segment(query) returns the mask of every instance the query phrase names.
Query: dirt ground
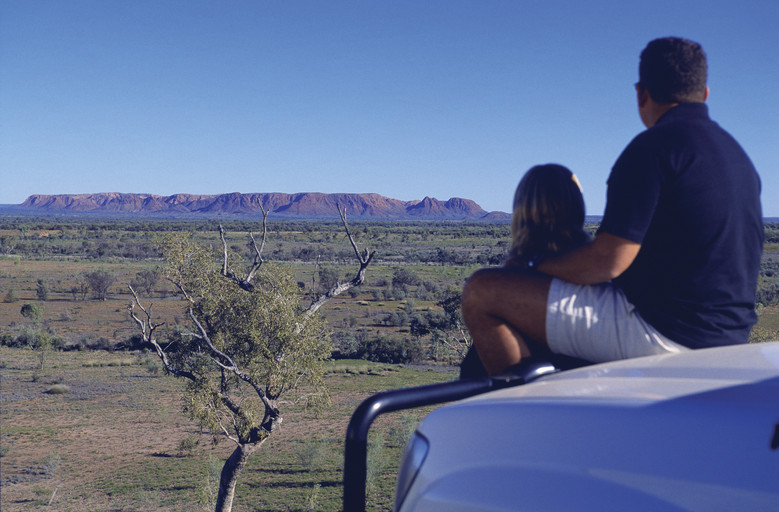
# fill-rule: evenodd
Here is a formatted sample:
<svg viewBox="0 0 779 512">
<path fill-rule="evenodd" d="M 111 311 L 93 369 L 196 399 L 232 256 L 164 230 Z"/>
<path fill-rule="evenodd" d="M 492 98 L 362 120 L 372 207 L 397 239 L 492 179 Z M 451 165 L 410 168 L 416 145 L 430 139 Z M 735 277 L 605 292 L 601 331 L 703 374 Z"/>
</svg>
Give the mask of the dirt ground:
<svg viewBox="0 0 779 512">
<path fill-rule="evenodd" d="M 0 445 L 3 451 L 0 461 L 0 508 L 5 512 L 19 512 L 39 509 L 61 511 L 164 511 L 209 510 L 209 506 L 198 502 L 210 464 L 220 466 L 233 449 L 228 441 L 212 447 L 208 436 L 181 411 L 180 390 L 183 382 L 172 377 L 148 372 L 139 353 L 92 351 L 51 353 L 42 372 L 38 357 L 32 350 L 0 347 L 2 366 L 0 377 Z M 339 510 L 343 435 L 352 411 L 364 398 L 381 389 L 452 379 L 451 370 L 433 371 L 377 365 L 356 361 L 364 370 L 338 368 L 337 362 L 327 378 L 334 402 L 318 419 L 294 403 L 281 403 L 285 421 L 248 468 L 237 490 L 235 511 L 262 510 L 304 510 L 306 497 L 315 485 L 321 486 L 320 510 Z M 294 456 L 310 439 L 327 445 L 325 468 L 306 472 Z M 388 507 L 393 490 L 394 475 L 388 473 L 380 503 Z M 198 440 L 192 454 L 182 454 L 178 447 L 186 437 Z M 65 394 L 51 393 L 57 385 L 69 387 Z M 376 428 L 390 428 L 392 420 L 381 420 Z"/>
<path fill-rule="evenodd" d="M 175 450 L 178 441 L 193 430 L 193 425 L 181 415 L 178 391 L 179 382 L 167 377 L 151 377 L 127 355 L 69 353 L 56 356 L 58 366 L 36 374 L 38 359 L 32 352 L 11 354 L 3 350 L 4 365 L 2 377 L 2 445 L 8 452 L 2 459 L 2 510 L 27 510 L 48 496 L 45 491 L 58 492 L 51 504 L 69 503 L 72 510 L 108 510 L 112 505 L 96 493 L 89 496 L 83 492 L 117 469 L 117 464 L 134 464 L 140 459 Z M 58 383 L 69 386 L 69 392 L 61 394 L 46 393 Z M 127 366 L 106 366 L 112 364 Z"/>
</svg>

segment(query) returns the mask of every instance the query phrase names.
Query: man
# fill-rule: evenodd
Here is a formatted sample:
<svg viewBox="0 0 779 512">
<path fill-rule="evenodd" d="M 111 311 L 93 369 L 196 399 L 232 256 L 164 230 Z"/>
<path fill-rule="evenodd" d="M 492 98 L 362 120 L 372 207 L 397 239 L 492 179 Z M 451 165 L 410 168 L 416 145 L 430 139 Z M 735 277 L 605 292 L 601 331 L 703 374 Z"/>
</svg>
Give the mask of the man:
<svg viewBox="0 0 779 512">
<path fill-rule="evenodd" d="M 482 363 L 490 374 L 499 373 L 535 352 L 546 350 L 595 362 L 745 342 L 756 319 L 754 304 L 763 240 L 759 177 L 748 157 L 734 139 L 709 118 L 705 102 L 708 97 L 706 56 L 698 43 L 679 38 L 664 38 L 651 41 L 641 54 L 636 90 L 639 114 L 647 129 L 632 141 L 617 160 L 608 179 L 607 204 L 599 232 L 591 243 L 559 257 L 534 263 L 535 272 L 507 268 L 482 269 L 471 276 L 463 292 L 463 314 Z"/>
</svg>

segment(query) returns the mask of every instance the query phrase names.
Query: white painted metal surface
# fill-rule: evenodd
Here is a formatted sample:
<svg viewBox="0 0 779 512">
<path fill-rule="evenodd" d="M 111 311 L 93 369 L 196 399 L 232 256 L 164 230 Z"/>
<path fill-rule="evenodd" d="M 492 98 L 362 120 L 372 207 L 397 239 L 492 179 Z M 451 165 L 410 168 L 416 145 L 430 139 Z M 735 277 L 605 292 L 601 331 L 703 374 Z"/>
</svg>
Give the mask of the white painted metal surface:
<svg viewBox="0 0 779 512">
<path fill-rule="evenodd" d="M 402 511 L 627 511 L 779 511 L 779 343 L 710 349 L 603 364 L 549 376 L 530 384 L 475 397 L 436 410 L 419 423 L 418 432 L 430 445 L 420 469 L 402 503 Z"/>
</svg>

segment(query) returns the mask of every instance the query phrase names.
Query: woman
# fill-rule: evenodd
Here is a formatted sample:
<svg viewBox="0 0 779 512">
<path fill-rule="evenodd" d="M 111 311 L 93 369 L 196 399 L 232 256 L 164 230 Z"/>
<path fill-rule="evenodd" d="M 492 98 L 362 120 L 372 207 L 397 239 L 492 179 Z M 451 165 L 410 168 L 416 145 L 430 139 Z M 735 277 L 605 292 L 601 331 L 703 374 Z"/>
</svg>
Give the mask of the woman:
<svg viewBox="0 0 779 512">
<path fill-rule="evenodd" d="M 555 164 L 533 166 L 524 176 L 518 185 L 514 196 L 512 226 L 512 248 L 506 266 L 522 267 L 532 270 L 543 259 L 551 255 L 569 251 L 586 243 L 590 238 L 584 230 L 585 208 L 580 184 L 575 175 L 566 167 Z"/>
<path fill-rule="evenodd" d="M 512 224 L 512 247 L 504 266 L 535 271 L 538 264 L 546 257 L 572 250 L 588 242 L 590 237 L 584 230 L 585 210 L 584 201 L 580 184 L 575 175 L 566 167 L 556 164 L 546 164 L 532 167 L 523 177 L 518 185 L 514 196 Z M 461 364 L 460 378 L 477 377 L 488 375 L 472 345 Z"/>
</svg>

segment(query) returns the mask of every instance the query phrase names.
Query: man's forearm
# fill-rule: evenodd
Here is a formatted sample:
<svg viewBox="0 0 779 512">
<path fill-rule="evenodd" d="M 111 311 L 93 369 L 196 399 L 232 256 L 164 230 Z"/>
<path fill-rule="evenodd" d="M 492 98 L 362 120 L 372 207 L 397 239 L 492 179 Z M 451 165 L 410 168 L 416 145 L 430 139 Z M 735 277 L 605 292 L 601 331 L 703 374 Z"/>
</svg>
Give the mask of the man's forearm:
<svg viewBox="0 0 779 512">
<path fill-rule="evenodd" d="M 596 284 L 609 281 L 617 277 L 628 268 L 637 255 L 640 248 L 640 244 L 602 232 L 592 242 L 567 254 L 545 260 L 537 267 L 540 272 L 576 284 Z"/>
</svg>

